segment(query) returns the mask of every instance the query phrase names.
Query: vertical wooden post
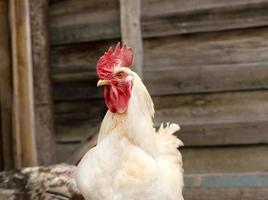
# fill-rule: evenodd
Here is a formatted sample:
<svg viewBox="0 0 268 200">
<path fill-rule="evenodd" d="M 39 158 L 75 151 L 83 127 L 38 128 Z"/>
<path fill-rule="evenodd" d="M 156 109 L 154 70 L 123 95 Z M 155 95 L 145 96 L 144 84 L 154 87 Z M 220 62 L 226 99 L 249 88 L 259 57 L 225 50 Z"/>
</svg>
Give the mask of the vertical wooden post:
<svg viewBox="0 0 268 200">
<path fill-rule="evenodd" d="M 13 144 L 15 154 L 15 164 L 18 168 L 26 166 L 36 165 L 37 163 L 36 141 L 35 137 L 34 114 L 34 103 L 33 80 L 32 58 L 30 25 L 30 21 L 29 0 L 10 0 L 10 19 L 11 27 L 12 49 L 13 89 L 13 131 L 15 144 Z"/>
<path fill-rule="evenodd" d="M 123 43 L 125 43 L 129 46 L 133 48 L 134 56 L 134 69 L 139 75 L 142 79 L 142 74 L 143 52 L 143 48 L 141 30 L 140 20 L 141 12 L 141 0 L 120 0 L 120 14 L 121 30 L 121 34 Z"/>
<path fill-rule="evenodd" d="M 56 145 L 54 131 L 53 108 L 52 106 L 53 102 L 51 88 L 51 84 L 49 66 L 49 52 L 48 29 L 48 0 L 30 0 L 30 15 L 31 31 L 33 71 L 34 91 L 34 97 L 35 105 L 34 103 L 35 123 L 36 138 L 37 148 L 37 152 L 38 164 L 45 165 L 51 164 L 55 163 L 55 149 Z"/>
<path fill-rule="evenodd" d="M 3 163 L 3 155 L 4 157 L 3 149 L 2 134 L 2 125 L 1 120 L 2 122 L 1 109 L 1 105 L 0 107 L 0 171 L 3 171 L 4 168 Z M 1 89 L 0 91 L 0 96 L 1 94 Z"/>
<path fill-rule="evenodd" d="M 49 66 L 49 53 L 48 30 L 48 4 L 47 0 L 10 0 L 10 17 L 12 41 L 13 87 L 14 96 L 13 127 L 15 146 L 15 155 L 16 167 L 20 167 L 39 164 L 42 165 L 47 165 L 55 162 L 55 148 L 54 127 L 50 79 Z"/>
<path fill-rule="evenodd" d="M 3 145 L 2 149 L 3 163 L 4 169 L 7 170 L 14 168 L 14 162 L 12 144 L 12 131 L 11 126 L 12 106 L 12 102 L 11 67 L 10 43 L 8 19 L 8 0 L 0 0 L 0 87 L 1 95 L 0 93 L 1 119 L 1 128 L 2 136 L 1 140 Z"/>
</svg>

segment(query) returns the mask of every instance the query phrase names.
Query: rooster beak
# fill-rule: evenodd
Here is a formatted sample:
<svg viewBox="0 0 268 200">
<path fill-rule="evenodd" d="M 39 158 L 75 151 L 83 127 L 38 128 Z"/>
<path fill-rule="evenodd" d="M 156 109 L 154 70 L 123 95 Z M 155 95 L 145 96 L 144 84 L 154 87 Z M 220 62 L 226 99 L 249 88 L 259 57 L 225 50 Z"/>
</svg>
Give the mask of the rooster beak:
<svg viewBox="0 0 268 200">
<path fill-rule="evenodd" d="M 99 80 L 97 83 L 97 87 L 104 86 L 105 85 L 109 85 L 110 83 L 110 81 L 108 80 Z"/>
</svg>

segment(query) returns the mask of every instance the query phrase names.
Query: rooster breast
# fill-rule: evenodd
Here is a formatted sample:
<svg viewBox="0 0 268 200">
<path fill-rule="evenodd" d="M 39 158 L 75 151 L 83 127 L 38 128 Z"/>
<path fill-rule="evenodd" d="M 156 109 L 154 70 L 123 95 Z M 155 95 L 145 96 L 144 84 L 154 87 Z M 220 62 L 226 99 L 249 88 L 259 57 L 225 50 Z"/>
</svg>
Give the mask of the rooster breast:
<svg viewBox="0 0 268 200">
<path fill-rule="evenodd" d="M 158 142 L 159 152 L 159 156 L 155 159 L 133 143 L 127 138 L 116 132 L 110 133 L 94 148 L 86 154 L 78 165 L 77 178 L 78 187 L 87 200 L 124 200 L 128 199 L 135 200 L 183 200 L 182 193 L 183 179 L 183 174 L 181 156 L 176 147 L 183 144 L 172 134 L 180 128 L 176 124 L 172 124 L 160 129 L 156 134 Z"/>
<path fill-rule="evenodd" d="M 160 194 L 157 194 L 159 186 L 159 171 L 157 162 L 140 148 L 134 145 L 127 139 L 116 133 L 111 133 L 94 148 L 85 155 L 79 164 L 76 178 L 78 183 L 78 187 L 87 200 L 124 200 L 128 199 L 135 200 L 160 200 Z"/>
</svg>

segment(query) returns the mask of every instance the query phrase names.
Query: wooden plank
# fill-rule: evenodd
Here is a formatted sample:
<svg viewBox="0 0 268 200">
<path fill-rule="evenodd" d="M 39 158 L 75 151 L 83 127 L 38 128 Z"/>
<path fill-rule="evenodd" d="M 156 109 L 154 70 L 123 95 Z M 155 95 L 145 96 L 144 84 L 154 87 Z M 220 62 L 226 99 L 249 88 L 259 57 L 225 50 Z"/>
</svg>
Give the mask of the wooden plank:
<svg viewBox="0 0 268 200">
<path fill-rule="evenodd" d="M 97 97 L 99 98 L 103 96 L 103 90 L 96 87 L 97 80 L 96 76 L 94 79 L 90 81 L 69 82 L 63 83 L 54 83 L 53 86 L 54 87 L 53 94 L 55 98 L 55 100 L 59 101 L 63 100 L 81 100 L 94 99 Z"/>
<path fill-rule="evenodd" d="M 233 31 L 222 33 L 216 33 L 187 36 L 177 36 L 158 39 L 152 39 L 145 42 L 145 55 L 144 76 L 149 89 L 152 94 L 165 94 L 201 92 L 226 91 L 263 88 L 267 88 L 268 73 L 267 60 L 264 53 L 267 49 L 265 44 L 267 40 L 268 33 L 268 29 L 256 29 L 237 31 Z"/>
<path fill-rule="evenodd" d="M 56 146 L 56 162 L 59 163 L 63 163 L 70 158 L 71 155 L 75 154 L 75 153 L 79 148 L 80 147 L 80 143 L 74 143 L 70 144 L 58 143 Z"/>
<path fill-rule="evenodd" d="M 216 173 L 210 174 L 190 174 L 185 176 L 185 187 L 201 188 L 251 188 L 249 187 L 256 188 L 261 188 L 268 187 L 268 173 L 266 172 L 258 172 L 254 173 L 228 173 L 220 174 L 222 173 L 214 174 Z"/>
<path fill-rule="evenodd" d="M 91 133 L 84 138 L 81 143 L 79 148 L 76 151 L 76 152 L 71 155 L 66 162 L 71 164 L 78 165 L 80 161 L 87 152 L 91 149 L 96 146 L 98 139 L 98 131 L 100 126 L 97 126 L 99 127 L 95 129 L 93 128 Z"/>
<path fill-rule="evenodd" d="M 56 120 L 57 124 L 64 125 L 71 123 L 74 120 L 80 121 L 87 120 L 91 120 L 94 122 L 100 118 L 104 117 L 105 114 L 107 109 L 103 99 L 102 100 L 80 101 L 63 101 L 55 102 L 55 122 Z"/>
<path fill-rule="evenodd" d="M 191 95 L 181 95 L 173 96 L 157 97 L 153 98 L 157 112 L 155 117 L 158 122 L 164 119 L 170 121 L 174 121 L 185 124 L 190 124 L 223 123 L 227 123 L 259 121 L 266 121 L 268 116 L 268 101 L 267 103 L 268 95 L 268 91 L 265 90 L 261 91 L 236 92 L 228 93 L 201 94 Z"/>
<path fill-rule="evenodd" d="M 150 17 L 165 15 L 165 16 L 170 14 L 171 12 L 172 14 L 179 13 L 187 13 L 200 12 L 206 10 L 220 9 L 224 9 L 232 7 L 243 7 L 247 5 L 249 6 L 261 4 L 267 2 L 266 0 L 238 0 L 233 2 L 229 2 L 222 0 L 215 1 L 207 0 L 203 0 L 201 4 L 200 1 L 196 0 L 185 1 L 183 0 L 168 0 L 164 1 L 158 0 L 146 0 L 142 1 L 142 8 L 143 16 Z"/>
<path fill-rule="evenodd" d="M 10 58 L 11 60 L 10 38 L 9 34 L 10 32 L 8 22 L 8 1 L 0 1 L 0 36 L 1 34 L 0 41 L 0 87 L 1 95 L 0 93 L 1 113 L 1 124 L 2 138 L 1 138 L 3 146 L 2 145 L 3 155 L 4 169 L 7 170 L 14 168 L 14 162 L 12 144 L 11 115 L 12 117 L 12 88 L 11 81 L 12 83 L 11 76 L 11 65 Z"/>
<path fill-rule="evenodd" d="M 184 179 L 185 181 L 185 187 L 183 191 L 184 198 L 190 200 L 212 200 L 216 199 L 223 200 L 227 199 L 234 200 L 248 200 L 255 199 L 262 200 L 267 199 L 268 191 L 267 186 L 268 180 L 268 176 L 266 172 L 262 173 L 236 173 L 230 174 L 226 173 L 222 174 L 193 174 L 185 175 Z"/>
<path fill-rule="evenodd" d="M 93 41 L 99 38 L 103 39 L 114 38 L 120 38 L 120 23 L 119 0 L 113 0 L 109 1 L 105 0 L 95 1 L 84 1 L 80 0 L 76 1 L 68 0 L 62 1 L 64 2 L 59 1 L 54 3 L 50 5 L 50 11 L 49 9 L 50 16 L 51 28 L 50 32 L 51 38 L 51 42 L 54 44 L 72 43 L 76 41 L 85 42 L 90 37 Z M 65 31 L 69 32 L 67 35 Z"/>
<path fill-rule="evenodd" d="M 51 48 L 51 55 L 52 71 L 53 75 L 59 76 L 62 74 L 71 75 L 77 73 L 84 72 L 94 72 L 96 77 L 96 65 L 99 59 L 107 50 L 110 46 L 114 48 L 117 42 L 116 40 L 108 40 L 104 42 L 96 42 L 84 43 L 72 45 Z M 64 80 L 69 81 L 69 78 Z M 73 80 L 79 80 L 78 78 Z"/>
<path fill-rule="evenodd" d="M 186 36 L 177 36 L 144 40 L 144 62 L 143 73 L 145 83 L 152 95 L 156 95 L 226 91 L 230 91 L 254 89 L 266 89 L 268 86 L 268 62 L 267 58 L 268 50 L 268 28 L 262 28 L 239 31 L 232 31 L 221 33 L 215 33 Z M 55 98 L 59 100 L 72 99 L 89 99 L 103 96 L 101 91 L 95 87 L 97 79 L 95 66 L 98 59 L 109 46 L 117 41 L 110 40 L 106 42 L 98 42 L 58 47 L 52 49 L 52 70 L 54 79 L 57 83 L 55 85 Z"/>
<path fill-rule="evenodd" d="M 155 116 L 156 124 L 160 124 L 162 122 L 174 122 L 181 125 L 181 131 L 177 134 L 185 143 L 186 146 L 205 146 L 247 144 L 268 144 L 268 128 L 267 124 L 268 106 L 267 102 L 268 96 L 268 91 L 252 91 L 250 92 L 222 93 L 217 94 L 189 95 L 176 96 L 156 97 L 153 99 L 156 107 L 156 114 Z"/>
<path fill-rule="evenodd" d="M 185 125 L 182 122 L 181 128 L 182 128 L 181 132 L 177 132 L 177 136 L 184 142 L 185 146 L 219 146 L 217 145 L 224 146 L 236 145 L 259 144 L 268 144 L 268 136 L 267 132 L 268 128 L 267 121 L 259 121 L 255 120 L 257 121 L 247 122 L 221 123 L 213 123 Z"/>
<path fill-rule="evenodd" d="M 148 70 L 160 69 L 177 66 L 186 67 L 202 66 L 211 65 L 215 67 L 218 65 L 222 65 L 258 63 L 263 63 L 267 62 L 266 53 L 267 55 L 267 47 L 268 31 L 267 27 L 256 29 L 251 29 L 210 33 L 197 34 L 181 36 L 173 36 L 161 38 L 156 38 L 145 40 L 144 44 L 145 52 L 145 68 Z"/>
<path fill-rule="evenodd" d="M 35 140 L 34 113 L 34 105 L 33 76 L 32 78 L 33 71 L 32 66 L 31 43 L 30 17 L 29 2 L 28 0 L 17 1 L 15 0 L 10 0 L 10 18 L 11 28 L 12 50 L 13 79 L 13 116 L 13 130 L 15 142 L 14 144 L 15 150 L 15 166 L 18 168 L 25 166 L 33 165 L 37 164 L 37 156 Z"/>
<path fill-rule="evenodd" d="M 268 62 L 266 63 L 256 63 L 238 64 L 207 66 L 199 66 L 175 67 L 151 70 L 143 70 L 144 83 L 152 96 L 176 94 L 206 93 L 209 92 L 227 92 L 231 91 L 264 89 L 268 89 Z M 102 90 L 96 87 L 97 77 L 95 72 L 70 72 L 66 73 L 53 75 L 54 83 L 54 95 L 56 100 L 78 100 L 102 98 L 103 94 Z"/>
<path fill-rule="evenodd" d="M 150 13 L 143 18 L 142 29 L 144 32 L 144 37 L 155 37 L 171 35 L 218 31 L 240 29 L 252 27 L 259 27 L 266 26 L 268 16 L 266 15 L 268 7 L 268 2 L 264 0 L 260 1 L 259 0 L 255 1 L 244 0 L 232 2 L 228 1 L 205 1 L 204 5 L 197 0 L 191 1 L 184 3 L 185 1 L 181 0 L 178 4 L 174 1 L 168 2 L 154 6 L 157 7 L 156 12 L 160 12 L 161 9 L 164 10 L 160 15 L 150 16 Z M 159 2 L 159 0 L 154 0 Z"/>
<path fill-rule="evenodd" d="M 142 79 L 143 52 L 143 48 L 142 39 L 140 19 L 141 15 L 141 0 L 135 0 L 131 1 L 125 0 L 120 0 L 120 14 L 121 34 L 123 43 L 128 45 L 129 46 L 133 49 L 134 59 L 133 64 L 133 68 Z"/>
<path fill-rule="evenodd" d="M 64 102 L 56 102 L 55 107 L 55 116 L 56 138 L 58 143 L 68 143 L 79 142 L 93 130 L 96 125 L 100 124 L 107 110 L 106 106 L 102 100 L 98 100 L 94 101 L 86 101 Z"/>
<path fill-rule="evenodd" d="M 145 65 L 144 66 L 146 70 L 162 69 L 179 66 L 184 67 L 201 66 L 210 65 L 215 66 L 224 64 L 229 65 L 243 63 L 263 63 L 267 62 L 267 50 L 268 28 L 264 27 L 264 28 L 222 32 L 218 33 L 211 33 L 181 36 L 175 36 L 162 38 L 146 39 L 144 42 Z M 72 73 L 77 72 L 95 72 L 96 64 L 100 56 L 102 56 L 109 46 L 115 47 L 116 40 L 108 40 L 101 42 L 93 42 L 56 47 L 52 48 L 51 57 L 52 55 L 53 72 L 59 74 L 64 72 L 68 72 Z"/>
<path fill-rule="evenodd" d="M 221 200 L 227 200 L 225 199 L 232 200 L 267 200 L 268 192 L 267 186 L 262 188 L 222 188 L 218 189 L 190 188 L 185 188 L 183 193 L 184 195 L 185 200 L 216 200 L 214 199 Z"/>
<path fill-rule="evenodd" d="M 244 90 L 267 89 L 268 87 L 268 63 L 252 63 L 248 64 L 233 64 L 232 66 L 228 65 L 202 66 L 195 66 L 191 70 L 189 66 L 185 67 L 177 68 L 172 68 L 155 71 L 144 72 L 145 81 L 144 81 L 151 95 L 185 94 L 194 93 L 219 92 L 223 92 Z"/>
<path fill-rule="evenodd" d="M 1 122 L 0 124 L 0 145 L 1 143 L 0 150 L 0 171 L 3 171 L 4 169 L 4 165 L 3 158 L 4 156 L 3 149 L 2 134 L 3 136 L 2 131 L 2 124 Z M 0 116 L 0 122 L 2 121 L 2 119 L 1 115 Z M 1 113 L 2 112 L 1 110 L 1 106 L 0 108 L 0 115 Z M 0 96 L 1 94 L 1 89 L 0 91 Z"/>
<path fill-rule="evenodd" d="M 252 145 L 246 146 L 216 147 L 209 147 L 191 148 L 185 147 L 181 149 L 184 165 L 184 169 L 186 174 L 211 173 L 239 173 L 266 172 L 268 168 L 268 149 L 267 145 Z"/>
<path fill-rule="evenodd" d="M 201 2 L 197 0 L 186 1 L 182 0 L 170 0 L 166 1 L 154 0 L 146 0 L 142 2 L 142 19 L 141 23 L 142 27 L 143 37 L 146 38 L 161 36 L 191 33 L 229 30 L 253 27 L 261 27 L 267 25 L 267 17 L 268 2 L 265 0 L 258 0 L 252 1 L 248 0 L 228 1 L 216 1 L 206 0 Z M 54 45 L 73 43 L 98 40 L 120 38 L 120 27 L 119 8 L 118 1 L 114 0 L 88 1 L 78 0 L 74 2 L 69 0 L 62 1 L 57 1 L 51 5 L 50 17 L 51 25 L 51 40 Z"/>
<path fill-rule="evenodd" d="M 84 120 L 80 121 L 76 119 L 68 118 L 70 119 L 66 120 L 66 123 L 69 122 L 68 124 L 57 124 L 56 122 L 56 139 L 57 143 L 64 144 L 70 144 L 77 143 L 81 143 L 84 137 L 92 132 L 93 127 L 97 124 L 100 124 L 102 120 L 101 118 L 98 122 L 95 122 L 94 124 L 93 120 Z"/>
<path fill-rule="evenodd" d="M 163 122 L 172 122 L 180 124 L 181 129 L 177 134 L 179 138 L 183 141 L 186 147 L 197 146 L 215 146 L 219 145 L 223 146 L 257 144 L 268 144 L 268 100 L 268 91 L 249 91 L 247 92 L 223 93 L 210 94 L 182 95 L 158 97 L 153 98 L 156 108 L 155 125 L 158 126 Z M 57 102 L 55 106 L 56 125 L 57 129 L 58 141 L 78 141 L 97 124 L 101 123 L 103 117 L 107 109 L 103 101 L 94 100 L 89 101 L 79 101 Z"/>
<path fill-rule="evenodd" d="M 37 156 L 39 165 L 46 165 L 55 163 L 55 145 L 54 124 L 52 104 L 53 102 L 51 94 L 50 74 L 49 67 L 49 52 L 48 29 L 48 4 L 47 0 L 30 0 L 30 13 L 31 33 L 32 55 L 33 72 L 34 92 L 34 98 L 35 132 L 36 136 Z"/>
</svg>

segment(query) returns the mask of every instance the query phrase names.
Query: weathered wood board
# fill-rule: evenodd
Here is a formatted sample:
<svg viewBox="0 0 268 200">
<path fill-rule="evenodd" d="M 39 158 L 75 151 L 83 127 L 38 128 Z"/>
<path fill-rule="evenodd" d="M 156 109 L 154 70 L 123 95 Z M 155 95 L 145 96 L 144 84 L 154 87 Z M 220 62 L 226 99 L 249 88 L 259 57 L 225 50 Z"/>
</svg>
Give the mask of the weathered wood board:
<svg viewBox="0 0 268 200">
<path fill-rule="evenodd" d="M 267 155 L 268 131 L 268 57 L 268 14 L 268 0 L 260 0 L 215 1 L 207 0 L 201 1 L 195 0 L 188 1 L 182 0 L 142 0 L 141 25 L 143 40 L 144 63 L 142 72 L 145 84 L 154 98 L 156 109 L 155 121 L 157 126 L 163 121 L 180 123 L 182 130 L 176 134 L 184 141 L 185 146 L 182 150 L 186 173 L 228 173 L 259 171 L 267 171 L 268 161 Z M 67 0 L 63 1 L 53 0 L 50 5 L 50 20 L 52 71 L 55 102 L 56 124 L 58 151 L 60 161 L 65 159 L 78 148 L 80 140 L 90 133 L 91 129 L 101 122 L 106 110 L 104 103 L 99 101 L 103 95 L 103 91 L 96 88 L 97 79 L 95 66 L 99 58 L 110 46 L 114 46 L 120 39 L 120 0 L 80 1 Z M 263 187 L 259 188 L 245 186 L 236 188 L 198 188 L 199 177 L 194 188 L 186 188 L 185 199 L 204 200 L 214 199 L 249 200 L 253 199 L 262 200 L 267 197 L 267 189 Z"/>
<path fill-rule="evenodd" d="M 48 4 L 47 0 L 30 0 L 30 9 L 31 37 L 31 43 L 32 55 L 33 71 L 34 93 L 34 98 L 35 132 L 36 136 L 37 158 L 39 165 L 47 165 L 55 163 L 55 151 L 56 145 L 55 141 L 54 128 L 53 108 L 52 104 L 53 102 L 52 98 L 51 83 L 49 67 L 49 51 L 48 28 Z"/>
<path fill-rule="evenodd" d="M 119 0 L 120 2 L 120 23 L 122 39 L 123 44 L 127 44 L 128 46 L 132 48 L 134 57 L 133 60 L 133 67 L 136 73 L 142 78 L 143 76 L 142 72 L 143 72 L 143 43 L 141 28 L 141 0 L 130 1 L 128 0 Z"/>
<path fill-rule="evenodd" d="M 187 174 L 195 173 L 193 174 L 206 173 L 233 173 L 256 172 L 266 172 L 268 169 L 268 145 L 244 145 L 246 146 L 215 147 L 211 147 L 189 148 L 185 147 L 181 149 L 183 160 L 185 172 Z"/>
<path fill-rule="evenodd" d="M 258 200 L 267 200 L 268 192 L 268 191 L 267 187 L 260 188 L 256 188 L 253 187 L 249 188 L 226 188 L 216 189 L 196 188 L 185 188 L 184 191 L 184 199 L 187 200 L 228 200 Z"/>
<path fill-rule="evenodd" d="M 268 144 L 268 91 L 248 91 L 246 92 L 218 93 L 214 94 L 179 95 L 156 97 L 153 98 L 156 110 L 155 121 L 157 127 L 162 122 L 173 122 L 181 125 L 181 130 L 176 134 L 182 139 L 186 146 L 206 146 L 250 144 Z M 107 109 L 103 101 L 93 100 L 88 101 L 80 101 L 56 102 L 55 106 L 56 128 L 58 135 L 58 141 L 74 141 L 78 142 L 85 135 L 90 132 L 90 129 L 101 123 L 103 117 Z"/>
<path fill-rule="evenodd" d="M 185 176 L 185 187 L 192 187 L 197 188 L 201 187 L 206 188 L 245 188 L 249 187 L 254 188 L 260 187 L 261 188 L 268 187 L 268 173 L 266 172 L 258 172 L 252 173 L 227 173 L 223 174 L 219 173 L 197 174 L 190 174 Z"/>
<path fill-rule="evenodd" d="M 0 41 L 0 95 L 1 119 L 0 121 L 1 131 L 2 150 L 3 166 L 5 170 L 12 169 L 14 166 L 13 152 L 12 143 L 12 133 L 11 124 L 12 118 L 11 120 L 12 114 L 12 82 L 11 75 L 12 71 L 11 60 L 10 37 L 9 25 L 8 20 L 8 1 L 2 0 L 0 3 L 0 36 L 1 34 Z"/>
<path fill-rule="evenodd" d="M 141 21 L 143 37 L 145 38 L 170 35 L 190 33 L 206 32 L 245 28 L 252 27 L 260 27 L 268 24 L 268 2 L 265 0 L 257 0 L 253 1 L 249 0 L 225 1 L 214 1 L 206 0 L 201 2 L 198 0 L 184 1 L 186 0 L 170 0 L 166 1 L 154 0 L 144 0 L 142 3 L 142 21 Z M 80 0 L 74 1 L 66 0 L 64 1 L 57 1 L 51 4 L 50 16 L 51 26 L 51 40 L 54 45 L 109 39 L 120 38 L 120 26 L 119 1 L 115 0 L 88 1 Z"/>
<path fill-rule="evenodd" d="M 57 142 L 64 143 L 80 142 L 86 135 L 90 136 L 89 134 L 96 126 L 100 124 L 105 113 L 107 109 L 103 101 L 99 100 L 94 101 L 86 101 L 64 102 L 56 102 L 55 107 L 55 121 L 56 127 L 55 125 L 57 136 Z"/>
<path fill-rule="evenodd" d="M 233 31 L 221 33 L 214 33 L 184 36 L 176 36 L 161 38 L 150 39 L 144 41 L 144 66 L 143 73 L 145 84 L 152 95 L 159 95 L 189 93 L 229 91 L 256 89 L 264 89 L 268 88 L 268 28 L 261 28 L 259 29 L 251 29 L 243 31 Z M 79 99 L 84 99 L 100 97 L 102 93 L 96 87 L 97 78 L 95 70 L 96 63 L 100 56 L 107 50 L 110 45 L 115 45 L 117 41 L 112 40 L 105 42 L 97 42 L 53 48 L 51 55 L 52 57 L 52 70 L 55 83 L 54 95 L 56 100 Z"/>
<path fill-rule="evenodd" d="M 16 0 L 9 1 L 10 11 L 11 40 L 12 54 L 13 96 L 13 109 L 12 127 L 14 142 L 13 144 L 14 150 L 15 167 L 19 168 L 25 166 L 37 165 L 37 156 L 35 136 L 34 117 L 34 100 L 33 77 L 32 78 L 33 70 L 32 60 L 31 43 L 30 16 L 29 5 L 29 0 L 16 1 Z"/>
<path fill-rule="evenodd" d="M 66 1 L 59 1 L 55 3 L 50 5 L 50 12 L 51 42 L 55 44 L 62 44 L 78 42 L 78 41 L 83 42 L 87 41 L 88 38 L 93 38 L 89 41 L 93 41 L 97 39 L 105 39 L 112 38 L 120 38 L 120 23 L 119 4 L 119 0 L 113 0 L 109 1 L 105 0 L 95 1 L 74 1 L 68 0 Z M 81 32 L 83 36 L 81 38 L 81 34 L 76 34 Z M 84 27 L 83 24 L 88 24 Z M 68 34 L 64 33 L 68 32 Z"/>
<path fill-rule="evenodd" d="M 164 121 L 175 122 L 182 125 L 182 131 L 177 133 L 184 141 L 186 145 L 222 145 L 235 144 L 268 143 L 268 131 L 267 127 L 268 111 L 268 91 L 252 91 L 250 92 L 222 93 L 217 94 L 191 95 L 156 97 L 153 99 L 156 107 L 156 114 L 155 116 L 156 124 L 159 124 Z"/>
<path fill-rule="evenodd" d="M 52 100 L 50 88 L 49 57 L 48 59 L 49 51 L 47 18 L 48 7 L 47 0 L 24 0 L 20 1 L 12 0 L 8 2 L 10 18 L 9 22 L 10 28 L 6 28 L 7 32 L 11 34 L 12 80 L 12 90 L 10 86 L 10 92 L 12 92 L 12 126 L 13 140 L 15 167 L 17 168 L 39 164 L 47 165 L 55 162 L 55 143 L 53 125 L 53 119 Z M 6 146 L 12 146 L 7 143 Z"/>
</svg>

